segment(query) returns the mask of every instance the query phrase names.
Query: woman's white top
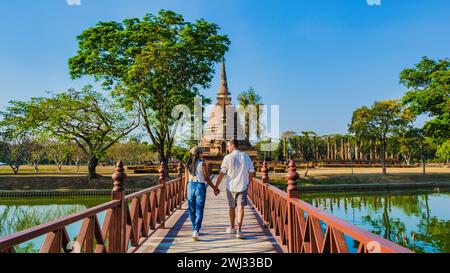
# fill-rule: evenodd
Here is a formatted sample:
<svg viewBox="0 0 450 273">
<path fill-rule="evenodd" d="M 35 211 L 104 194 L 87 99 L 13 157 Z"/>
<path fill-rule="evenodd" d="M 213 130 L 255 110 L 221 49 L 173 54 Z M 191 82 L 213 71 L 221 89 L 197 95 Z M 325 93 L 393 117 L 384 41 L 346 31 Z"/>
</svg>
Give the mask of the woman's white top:
<svg viewBox="0 0 450 273">
<path fill-rule="evenodd" d="M 196 170 L 196 174 L 194 177 L 193 175 L 189 173 L 189 181 L 191 182 L 195 182 L 206 183 L 206 180 L 203 173 L 203 163 L 202 161 L 198 161 L 197 163 Z"/>
</svg>

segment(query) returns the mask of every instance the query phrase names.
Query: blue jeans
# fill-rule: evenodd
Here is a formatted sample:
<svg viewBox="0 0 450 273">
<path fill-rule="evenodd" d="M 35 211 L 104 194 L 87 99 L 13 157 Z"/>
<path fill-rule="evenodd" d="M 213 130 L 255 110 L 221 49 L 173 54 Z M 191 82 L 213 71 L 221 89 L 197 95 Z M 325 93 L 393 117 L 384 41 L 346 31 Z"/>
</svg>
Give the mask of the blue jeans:
<svg viewBox="0 0 450 273">
<path fill-rule="evenodd" d="M 203 218 L 205 202 L 206 200 L 206 184 L 202 183 L 194 182 L 189 181 L 187 188 L 187 196 L 190 218 L 192 225 L 192 231 L 200 231 Z"/>
</svg>

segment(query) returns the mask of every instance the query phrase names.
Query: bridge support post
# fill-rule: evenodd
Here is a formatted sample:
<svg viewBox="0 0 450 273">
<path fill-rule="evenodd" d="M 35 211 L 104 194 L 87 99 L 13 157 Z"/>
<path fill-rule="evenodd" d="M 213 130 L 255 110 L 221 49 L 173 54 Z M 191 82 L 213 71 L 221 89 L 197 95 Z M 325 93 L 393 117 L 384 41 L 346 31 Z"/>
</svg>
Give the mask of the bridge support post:
<svg viewBox="0 0 450 273">
<path fill-rule="evenodd" d="M 178 164 L 177 170 L 178 172 L 178 194 L 179 208 L 181 209 L 183 201 L 184 201 L 184 191 L 183 174 L 183 165 L 181 161 Z"/>
<path fill-rule="evenodd" d="M 295 240 L 296 240 L 294 232 L 294 213 L 293 206 L 291 200 L 294 199 L 298 199 L 297 180 L 300 177 L 297 171 L 296 166 L 292 159 L 289 164 L 289 168 L 286 175 L 287 187 L 287 214 L 288 230 L 287 235 L 288 241 L 288 245 L 287 245 L 289 253 L 293 253 L 295 248 Z"/>
<path fill-rule="evenodd" d="M 159 179 L 160 194 L 158 206 L 158 211 L 160 219 L 160 228 L 165 228 L 166 208 L 166 201 L 167 197 L 166 194 L 166 188 L 165 169 L 163 161 L 160 166 L 159 173 L 160 174 Z"/>
<path fill-rule="evenodd" d="M 109 237 L 108 252 L 113 253 L 123 253 L 126 251 L 125 240 L 126 218 L 125 193 L 125 181 L 127 177 L 126 173 L 124 171 L 124 165 L 122 161 L 119 161 L 116 165 L 115 173 L 111 176 L 114 182 L 114 187 L 112 191 L 112 200 L 119 200 L 121 204 L 117 207 L 113 208 L 112 216 L 112 220 L 109 233 Z"/>
<path fill-rule="evenodd" d="M 265 223 L 265 227 L 267 228 L 271 228 L 270 223 L 269 199 L 268 196 L 269 175 L 269 169 L 268 169 L 266 161 L 264 159 L 261 170 L 262 174 L 263 190 L 263 198 L 262 211 L 263 219 Z"/>
</svg>

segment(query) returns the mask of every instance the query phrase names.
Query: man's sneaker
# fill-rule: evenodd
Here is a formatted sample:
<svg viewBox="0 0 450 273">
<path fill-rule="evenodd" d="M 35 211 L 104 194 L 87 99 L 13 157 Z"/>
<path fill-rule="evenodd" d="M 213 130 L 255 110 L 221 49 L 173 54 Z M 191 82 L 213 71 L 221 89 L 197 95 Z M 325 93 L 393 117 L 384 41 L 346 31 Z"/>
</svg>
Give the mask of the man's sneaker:
<svg viewBox="0 0 450 273">
<path fill-rule="evenodd" d="M 243 235 L 242 237 L 242 232 L 238 230 L 236 232 L 236 238 L 239 239 L 244 239 Z"/>
<path fill-rule="evenodd" d="M 235 234 L 236 232 L 235 228 L 229 227 L 228 227 L 226 231 L 227 234 Z"/>
<path fill-rule="evenodd" d="M 198 235 L 199 235 L 198 231 L 194 231 L 192 237 L 192 238 L 194 241 L 198 241 L 199 240 Z"/>
</svg>

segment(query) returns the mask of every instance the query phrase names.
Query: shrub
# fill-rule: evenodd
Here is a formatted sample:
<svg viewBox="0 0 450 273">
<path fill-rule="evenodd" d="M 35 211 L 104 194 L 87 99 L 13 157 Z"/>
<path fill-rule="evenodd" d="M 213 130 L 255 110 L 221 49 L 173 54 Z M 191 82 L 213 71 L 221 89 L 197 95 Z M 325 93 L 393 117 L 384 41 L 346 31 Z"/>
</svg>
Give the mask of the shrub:
<svg viewBox="0 0 450 273">
<path fill-rule="evenodd" d="M 274 170 L 275 173 L 284 173 L 286 170 L 286 168 L 284 167 L 275 167 Z"/>
</svg>

